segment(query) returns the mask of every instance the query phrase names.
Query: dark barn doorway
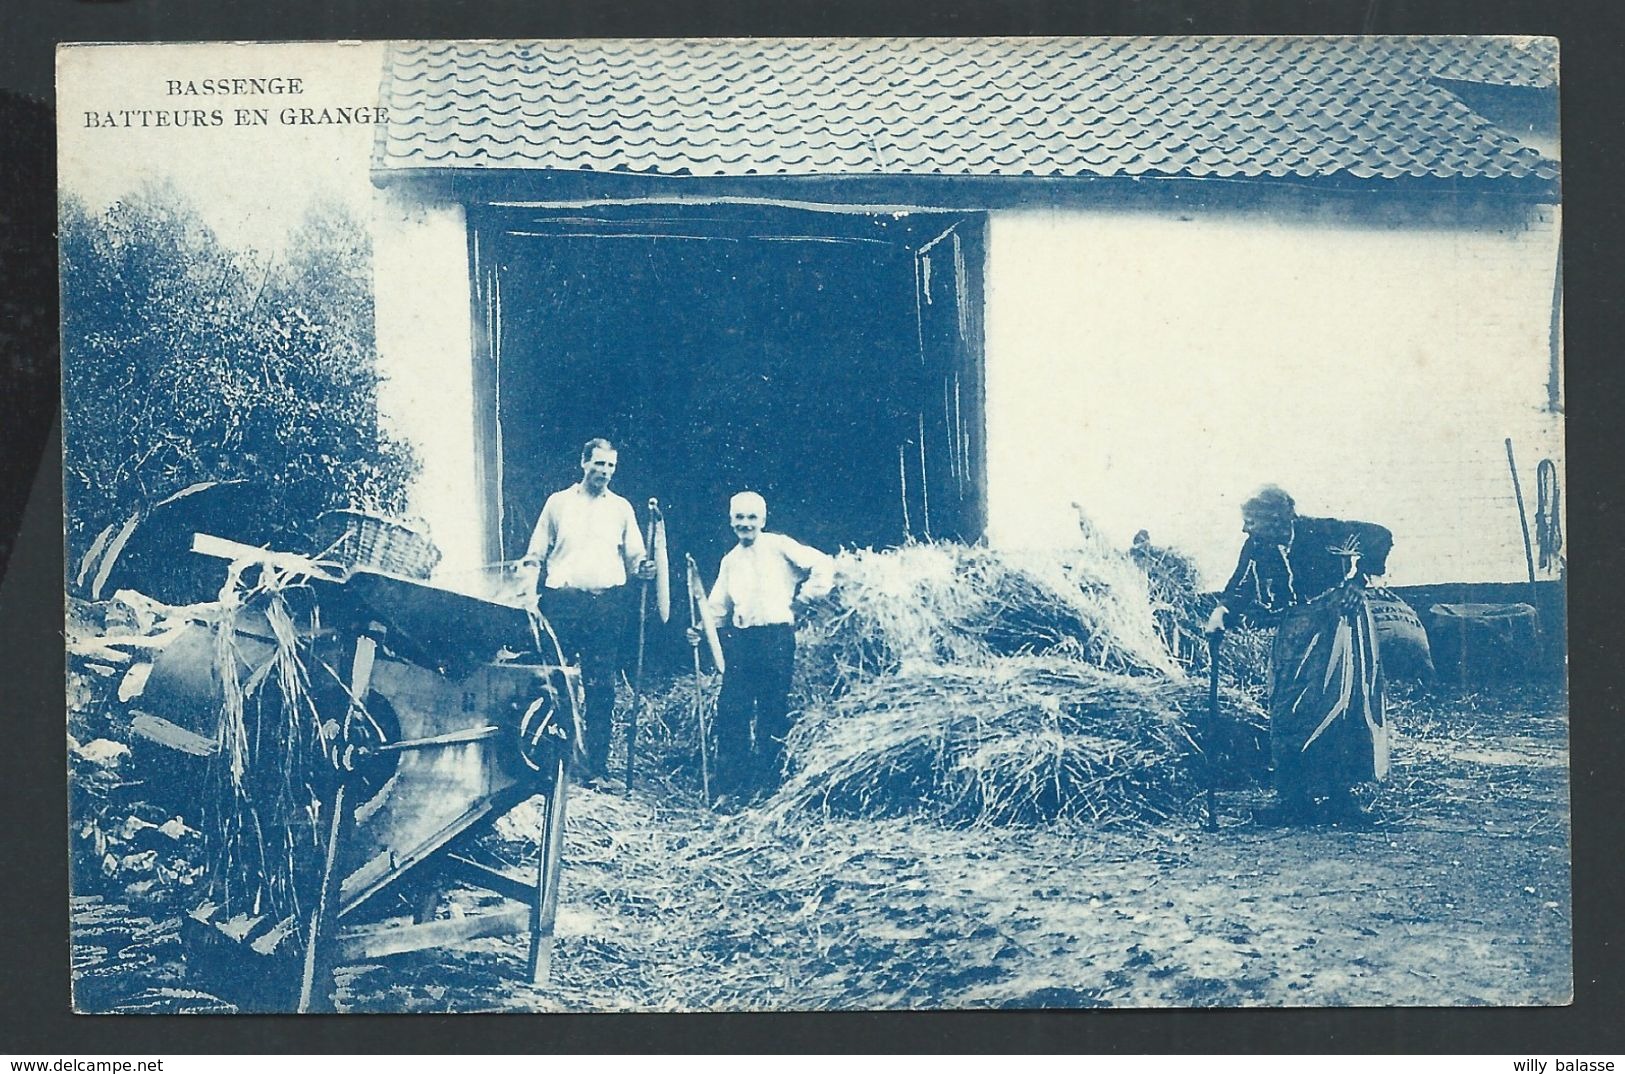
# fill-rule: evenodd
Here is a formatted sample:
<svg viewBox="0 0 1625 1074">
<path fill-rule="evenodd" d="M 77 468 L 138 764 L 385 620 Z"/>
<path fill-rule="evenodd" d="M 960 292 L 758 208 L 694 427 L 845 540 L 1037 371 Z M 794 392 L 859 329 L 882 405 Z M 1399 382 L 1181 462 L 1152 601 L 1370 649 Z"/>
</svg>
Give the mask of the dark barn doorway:
<svg viewBox="0 0 1625 1074">
<path fill-rule="evenodd" d="M 695 210 L 557 211 L 490 209 L 473 215 L 477 318 L 485 330 L 477 385 L 484 413 L 488 551 L 494 559 L 519 555 L 547 495 L 578 478 L 578 446 L 590 436 L 608 436 L 622 449 L 615 487 L 643 514 L 648 497 L 662 501 L 674 560 L 692 551 L 708 578 L 733 540 L 726 526 L 726 498 L 743 487 L 760 491 L 770 503 L 769 526 L 821 547 L 886 546 L 917 537 L 977 539 L 984 525 L 980 314 L 983 218 L 976 214 L 835 213 L 731 206 Z"/>
</svg>

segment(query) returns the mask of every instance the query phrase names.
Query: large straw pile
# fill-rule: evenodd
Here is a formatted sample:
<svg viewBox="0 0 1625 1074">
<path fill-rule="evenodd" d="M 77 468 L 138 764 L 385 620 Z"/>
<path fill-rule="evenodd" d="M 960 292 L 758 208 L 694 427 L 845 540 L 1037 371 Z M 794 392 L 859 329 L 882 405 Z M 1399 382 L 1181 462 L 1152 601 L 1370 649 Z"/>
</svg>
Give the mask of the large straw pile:
<svg viewBox="0 0 1625 1074">
<path fill-rule="evenodd" d="M 799 714 L 788 748 L 788 779 L 769 807 L 782 817 L 809 810 L 871 817 L 923 813 L 957 823 L 1020 823 L 1065 816 L 1105 823 L 1166 818 L 1187 810 L 1204 784 L 1202 738 L 1208 709 L 1206 683 L 1189 675 L 1163 640 L 1146 572 L 1086 530 L 1078 547 L 1065 554 L 1020 554 L 949 543 L 917 543 L 886 551 L 848 551 L 838 555 L 835 590 L 803 612 L 793 704 Z M 1245 694 L 1225 689 L 1214 758 L 1227 782 L 1260 776 L 1267 762 L 1261 709 Z M 663 731 L 651 752 L 661 768 L 681 767 L 689 783 L 698 772 L 692 680 L 651 696 L 649 728 Z M 711 712 L 716 681 L 706 678 L 699 707 Z"/>
<path fill-rule="evenodd" d="M 1146 574 L 1153 615 L 1160 638 L 1189 675 L 1206 678 L 1211 658 L 1211 640 L 1204 635 L 1204 624 L 1218 602 L 1213 594 L 1201 591 L 1195 563 L 1175 549 L 1155 545 L 1137 540 L 1129 552 L 1129 558 Z M 1268 691 L 1269 653 L 1273 632 L 1237 622 L 1233 615 L 1221 643 L 1221 682 L 1262 702 Z"/>
<path fill-rule="evenodd" d="M 894 550 L 844 552 L 838 559 L 838 588 L 807 610 L 799 637 L 798 691 L 808 703 L 839 691 L 854 682 L 921 664 L 983 663 L 996 657 L 1030 653 L 1054 653 L 1122 674 L 1176 674 L 1179 668 L 1158 634 L 1144 573 L 1125 557 L 1092 540 L 1067 555 L 999 552 L 985 547 L 943 543 L 912 544 Z"/>
<path fill-rule="evenodd" d="M 1016 655 L 963 665 L 926 664 L 852 685 L 843 695 L 804 713 L 788 744 L 795 771 L 781 794 L 777 807 L 825 809 L 870 817 L 925 811 L 951 822 L 1022 823 L 1060 815 L 1102 823 L 1169 818 L 1182 812 L 1201 786 L 1195 739 L 1208 699 L 1203 685 L 1179 675 L 1128 676 L 1060 656 Z M 1219 763 L 1255 765 L 1263 755 L 1256 732 L 1238 737 L 1231 723 Z M 1226 699 L 1233 714 L 1240 699 Z"/>
</svg>

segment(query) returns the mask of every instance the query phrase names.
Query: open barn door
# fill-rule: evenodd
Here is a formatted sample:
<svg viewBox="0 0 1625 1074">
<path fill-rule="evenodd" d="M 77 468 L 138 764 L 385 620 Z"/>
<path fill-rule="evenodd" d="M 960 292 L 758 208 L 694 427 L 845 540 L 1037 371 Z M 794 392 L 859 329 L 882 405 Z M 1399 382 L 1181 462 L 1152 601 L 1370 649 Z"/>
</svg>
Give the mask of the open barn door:
<svg viewBox="0 0 1625 1074">
<path fill-rule="evenodd" d="M 602 206 L 586 209 L 493 207 L 472 216 L 477 360 L 475 374 L 489 559 L 510 559 L 521 551 L 547 494 L 579 478 L 576 457 L 587 436 L 606 436 L 622 448 L 615 488 L 636 505 L 659 498 L 675 553 L 692 553 L 709 572 L 734 541 L 725 521 L 728 496 L 741 488 L 762 491 L 770 505 L 770 525 L 819 547 L 885 547 L 912 539 L 979 539 L 984 525 L 981 335 L 983 216 L 966 213 L 843 212 L 730 205 L 722 206 Z"/>
<path fill-rule="evenodd" d="M 920 407 L 913 427 L 896 446 L 904 532 L 913 538 L 975 541 L 983 535 L 986 517 L 983 404 L 982 287 L 985 216 L 966 216 L 920 244 L 914 252 L 919 390 Z"/>
</svg>

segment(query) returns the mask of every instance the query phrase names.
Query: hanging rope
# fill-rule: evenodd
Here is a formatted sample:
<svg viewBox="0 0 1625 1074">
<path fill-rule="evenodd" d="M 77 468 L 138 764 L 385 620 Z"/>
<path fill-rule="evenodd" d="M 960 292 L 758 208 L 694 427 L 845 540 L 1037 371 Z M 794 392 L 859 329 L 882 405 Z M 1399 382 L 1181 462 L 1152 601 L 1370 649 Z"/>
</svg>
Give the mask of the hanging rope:
<svg viewBox="0 0 1625 1074">
<path fill-rule="evenodd" d="M 1537 508 L 1535 520 L 1536 539 L 1539 551 L 1539 563 L 1542 570 L 1557 570 L 1562 564 L 1561 552 L 1563 543 L 1561 523 L 1561 495 L 1555 463 L 1550 459 L 1542 459 L 1537 468 Z"/>
</svg>

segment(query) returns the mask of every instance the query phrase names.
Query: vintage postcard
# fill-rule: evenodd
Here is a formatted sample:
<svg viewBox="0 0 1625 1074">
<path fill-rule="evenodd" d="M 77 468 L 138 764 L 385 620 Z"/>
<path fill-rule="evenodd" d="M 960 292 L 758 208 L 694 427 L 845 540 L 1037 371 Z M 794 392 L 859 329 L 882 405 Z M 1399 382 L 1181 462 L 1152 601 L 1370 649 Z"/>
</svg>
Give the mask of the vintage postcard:
<svg viewBox="0 0 1625 1074">
<path fill-rule="evenodd" d="M 773 39 L 69 45 L 58 50 L 72 955 L 79 1012 L 552 1012 L 1565 1004 L 1571 995 L 1558 48 L 1550 38 Z"/>
</svg>

